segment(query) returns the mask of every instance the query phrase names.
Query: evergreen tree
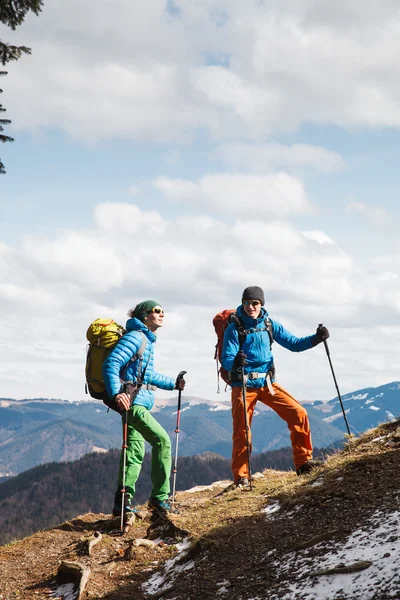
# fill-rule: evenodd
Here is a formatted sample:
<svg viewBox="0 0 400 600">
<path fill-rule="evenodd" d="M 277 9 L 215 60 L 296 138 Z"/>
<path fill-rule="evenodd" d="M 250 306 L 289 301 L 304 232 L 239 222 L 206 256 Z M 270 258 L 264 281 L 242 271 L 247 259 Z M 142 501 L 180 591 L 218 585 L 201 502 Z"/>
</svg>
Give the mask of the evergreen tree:
<svg viewBox="0 0 400 600">
<path fill-rule="evenodd" d="M 14 30 L 18 26 L 22 24 L 27 13 L 31 10 L 34 14 L 38 15 L 43 4 L 43 0 L 0 0 L 0 22 Z M 0 38 L 0 62 L 3 66 L 13 60 L 18 60 L 24 54 L 31 54 L 31 49 L 25 46 L 17 46 L 3 42 Z M 4 126 L 10 124 L 10 119 L 0 119 L 0 142 L 7 142 L 14 141 L 12 137 L 3 134 Z M 4 166 L 0 158 L 0 175 L 5 173 Z M 6 110 L 0 102 L 0 114 Z M 0 76 L 6 75 L 7 71 L 0 71 Z M 2 93 L 3 89 L 0 89 L 0 93 Z"/>
</svg>

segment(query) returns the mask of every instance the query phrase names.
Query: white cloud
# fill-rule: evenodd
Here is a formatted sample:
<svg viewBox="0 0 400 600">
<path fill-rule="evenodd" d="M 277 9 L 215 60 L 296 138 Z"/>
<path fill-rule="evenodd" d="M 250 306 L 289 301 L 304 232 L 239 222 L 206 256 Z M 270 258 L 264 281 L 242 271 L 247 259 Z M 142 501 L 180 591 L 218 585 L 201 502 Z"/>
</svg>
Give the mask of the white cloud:
<svg viewBox="0 0 400 600">
<path fill-rule="evenodd" d="M 247 219 L 268 218 L 272 216 L 283 217 L 296 213 L 309 213 L 312 209 L 301 180 L 283 172 L 264 175 L 231 175 L 223 173 L 205 176 L 197 181 L 179 180 L 163 177 L 157 178 L 152 184 L 170 200 L 176 202 L 185 202 L 197 207 L 202 207 L 212 212 L 234 216 L 239 216 Z"/>
<path fill-rule="evenodd" d="M 400 46 L 400 16 L 394 0 L 369 1 L 367 11 L 362 0 L 355 0 L 350 8 L 345 0 L 337 0 L 335 7 L 313 0 L 298 3 L 275 1 L 267 3 L 249 0 L 244 11 L 242 2 L 222 0 L 178 3 L 179 10 L 176 16 L 167 13 L 165 1 L 157 0 L 151 3 L 123 0 L 98 4 L 95 0 L 47 3 L 40 17 L 30 17 L 17 32 L 6 32 L 10 41 L 26 43 L 33 47 L 34 54 L 10 66 L 7 84 L 7 102 L 13 106 L 13 124 L 16 129 L 59 128 L 86 141 L 122 136 L 138 140 L 187 142 L 199 128 L 222 140 L 236 138 L 260 141 L 273 132 L 296 129 L 303 122 L 334 124 L 342 126 L 400 126 L 400 86 L 397 75 Z M 309 162 L 327 165 L 332 158 L 312 155 Z"/>
<path fill-rule="evenodd" d="M 339 154 L 321 147 L 305 144 L 298 144 L 286 145 L 279 143 L 258 144 L 242 143 L 226 143 L 217 148 L 216 155 L 220 157 L 223 161 L 236 167 L 243 168 L 254 173 L 271 171 L 277 168 L 283 168 L 313 167 L 323 172 L 331 172 L 343 169 L 345 166 L 345 162 Z"/>
<path fill-rule="evenodd" d="M 351 201 L 346 207 L 346 212 L 351 213 L 360 214 L 364 216 L 369 222 L 378 227 L 382 227 L 390 224 L 390 216 L 388 210 L 383 206 L 375 206 L 367 205 L 361 202 Z"/>
<path fill-rule="evenodd" d="M 243 287 L 258 284 L 265 289 L 267 307 L 274 317 L 297 335 L 311 334 L 319 322 L 324 321 L 332 330 L 332 347 L 345 392 L 358 386 L 379 384 L 396 377 L 390 351 L 400 332 L 392 323 L 398 321 L 400 305 L 399 257 L 393 256 L 392 277 L 382 279 L 380 268 L 362 269 L 322 231 L 305 235 L 286 221 L 238 219 L 232 223 L 206 216 L 181 215 L 168 220 L 156 211 L 143 211 L 133 204 L 99 204 L 92 229 L 59 232 L 53 239 L 31 236 L 17 249 L 12 250 L 3 243 L 0 248 L 0 261 L 3 266 L 0 290 L 0 327 L 8 334 L 0 341 L 0 375 L 2 379 L 2 396 L 46 395 L 74 399 L 83 398 L 83 371 L 85 356 L 85 331 L 91 320 L 107 315 L 124 322 L 127 309 L 144 298 L 155 298 L 166 307 L 167 319 L 156 350 L 156 368 L 163 372 L 175 374 L 182 369 L 188 370 L 188 394 L 217 399 L 213 358 L 215 339 L 211 318 L 221 309 L 238 305 Z M 293 385 L 301 398 L 331 397 L 335 393 L 327 383 L 326 358 L 321 350 L 294 356 L 276 345 L 275 350 L 281 382 L 289 387 Z M 12 374 L 19 371 L 29 380 L 29 389 Z M 313 378 L 304 377 L 304 373 L 313 371 Z"/>
</svg>

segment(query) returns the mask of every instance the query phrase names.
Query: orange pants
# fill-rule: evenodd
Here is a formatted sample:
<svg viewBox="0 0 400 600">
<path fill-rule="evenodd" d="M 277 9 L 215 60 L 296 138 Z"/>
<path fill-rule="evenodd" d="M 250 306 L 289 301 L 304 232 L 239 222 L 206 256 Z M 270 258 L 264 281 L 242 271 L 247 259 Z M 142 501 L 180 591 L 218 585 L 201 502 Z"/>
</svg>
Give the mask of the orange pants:
<svg viewBox="0 0 400 600">
<path fill-rule="evenodd" d="M 268 387 L 258 388 L 246 388 L 246 404 L 249 429 L 248 435 L 250 452 L 252 447 L 251 442 L 251 424 L 254 411 L 257 401 L 260 401 L 275 411 L 287 424 L 290 431 L 290 437 L 292 446 L 295 469 L 312 458 L 312 444 L 308 416 L 305 408 L 277 383 L 272 383 L 275 395 L 270 394 Z M 232 387 L 232 394 L 233 441 L 232 456 L 232 470 L 235 483 L 242 477 L 248 477 L 248 464 L 244 407 L 241 387 Z"/>
</svg>

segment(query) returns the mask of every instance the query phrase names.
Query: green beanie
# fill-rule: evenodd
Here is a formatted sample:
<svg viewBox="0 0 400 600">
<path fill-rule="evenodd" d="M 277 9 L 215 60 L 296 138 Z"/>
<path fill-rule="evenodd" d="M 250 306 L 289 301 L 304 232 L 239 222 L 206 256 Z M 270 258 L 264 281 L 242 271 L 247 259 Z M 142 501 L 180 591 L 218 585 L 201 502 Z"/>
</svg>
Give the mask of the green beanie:
<svg viewBox="0 0 400 600">
<path fill-rule="evenodd" d="M 134 309 L 133 314 L 132 316 L 137 318 L 143 322 L 145 318 L 150 311 L 157 306 L 161 306 L 159 302 L 152 300 L 147 300 L 137 304 L 135 308 Z"/>
</svg>

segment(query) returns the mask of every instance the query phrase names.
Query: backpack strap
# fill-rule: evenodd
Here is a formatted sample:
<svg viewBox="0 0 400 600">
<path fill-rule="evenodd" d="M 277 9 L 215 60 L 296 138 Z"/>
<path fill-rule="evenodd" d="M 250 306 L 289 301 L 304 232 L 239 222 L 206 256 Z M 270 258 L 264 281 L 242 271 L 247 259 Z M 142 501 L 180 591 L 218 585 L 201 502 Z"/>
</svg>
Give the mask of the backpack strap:
<svg viewBox="0 0 400 600">
<path fill-rule="evenodd" d="M 236 313 L 232 313 L 229 318 L 229 321 L 235 323 L 236 327 L 238 331 L 239 345 L 239 351 L 243 345 L 244 342 L 248 332 L 245 328 L 242 319 Z"/>
<path fill-rule="evenodd" d="M 266 317 L 266 318 L 264 321 L 270 340 L 270 344 L 271 346 L 274 341 L 273 332 L 273 328 L 271 319 L 268 317 Z"/>
<path fill-rule="evenodd" d="M 246 336 L 250 333 L 260 332 L 263 331 L 267 331 L 269 336 L 271 346 L 274 341 L 273 332 L 273 328 L 271 319 L 267 316 L 264 321 L 265 328 L 257 328 L 245 329 L 242 321 L 240 317 L 235 314 L 230 316 L 230 321 L 235 323 L 238 330 L 239 338 L 239 350 L 240 350 L 245 340 Z"/>
<path fill-rule="evenodd" d="M 150 359 L 150 353 L 149 358 L 145 367 L 142 374 L 142 368 L 144 352 L 147 344 L 146 335 L 142 331 L 138 333 L 140 333 L 142 337 L 141 344 L 138 351 L 134 354 L 128 362 L 125 367 L 124 374 L 124 383 L 130 383 L 125 381 L 126 372 L 130 364 L 134 362 L 139 359 L 139 362 L 137 371 L 137 375 L 136 375 L 138 383 L 143 381 L 144 373 L 147 367 L 148 363 Z"/>
</svg>

